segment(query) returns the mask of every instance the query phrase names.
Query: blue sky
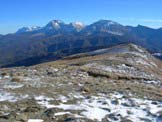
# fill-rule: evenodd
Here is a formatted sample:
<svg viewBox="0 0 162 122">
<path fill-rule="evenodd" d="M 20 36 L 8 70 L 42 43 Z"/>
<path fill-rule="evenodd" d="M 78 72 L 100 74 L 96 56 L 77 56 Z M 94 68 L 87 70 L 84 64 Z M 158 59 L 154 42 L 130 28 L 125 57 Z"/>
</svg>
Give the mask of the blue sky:
<svg viewBox="0 0 162 122">
<path fill-rule="evenodd" d="M 133 25 L 135 26 L 139 24 L 156 28 L 161 27 L 162 27 L 162 1 L 160 0 L 0 0 L 0 34 L 4 34 L 14 32 L 19 28 L 23 26 L 33 26 L 37 25 L 39 26 L 43 26 L 53 19 L 60 19 L 67 23 L 73 21 L 80 21 L 86 23 L 84 24 L 89 24 L 93 22 L 98 20 L 103 19 L 113 20 L 125 25 Z"/>
</svg>

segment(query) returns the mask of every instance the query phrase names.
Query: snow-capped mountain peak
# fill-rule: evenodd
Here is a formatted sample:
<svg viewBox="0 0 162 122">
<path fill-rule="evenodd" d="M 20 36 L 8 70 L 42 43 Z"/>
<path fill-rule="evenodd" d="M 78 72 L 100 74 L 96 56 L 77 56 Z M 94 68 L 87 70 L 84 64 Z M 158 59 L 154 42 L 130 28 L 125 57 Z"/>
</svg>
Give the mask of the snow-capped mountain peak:
<svg viewBox="0 0 162 122">
<path fill-rule="evenodd" d="M 57 26 L 64 23 L 63 21 L 59 20 L 53 20 L 50 22 L 53 26 Z"/>
<path fill-rule="evenodd" d="M 110 26 L 111 25 L 118 25 L 118 23 L 113 21 L 109 21 L 107 24 Z"/>
<path fill-rule="evenodd" d="M 82 22 L 76 21 L 78 22 L 73 22 L 72 25 L 75 26 L 80 27 L 84 27 L 85 26 Z"/>
<path fill-rule="evenodd" d="M 76 22 L 71 23 L 72 26 L 78 30 L 76 31 L 79 31 L 85 27 L 85 24 L 81 22 L 78 21 Z"/>
<path fill-rule="evenodd" d="M 40 29 L 42 27 L 37 26 L 34 26 L 30 27 L 23 27 L 19 29 L 18 30 L 16 33 L 22 33 L 34 31 Z"/>
<path fill-rule="evenodd" d="M 45 28 L 50 30 L 53 29 L 59 29 L 62 24 L 64 24 L 64 22 L 60 20 L 53 20 L 49 22 L 45 27 Z"/>
</svg>

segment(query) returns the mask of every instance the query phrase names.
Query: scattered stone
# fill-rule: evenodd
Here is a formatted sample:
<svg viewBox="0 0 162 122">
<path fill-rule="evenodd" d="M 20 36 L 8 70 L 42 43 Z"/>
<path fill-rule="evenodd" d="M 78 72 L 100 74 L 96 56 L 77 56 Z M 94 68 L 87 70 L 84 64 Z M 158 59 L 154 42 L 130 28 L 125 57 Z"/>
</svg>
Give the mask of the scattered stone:
<svg viewBox="0 0 162 122">
<path fill-rule="evenodd" d="M 90 89 L 87 87 L 82 87 L 81 90 L 83 92 L 90 92 Z"/>
<path fill-rule="evenodd" d="M 132 115 L 130 114 L 134 114 L 129 110 L 127 110 L 127 114 Z"/>
<path fill-rule="evenodd" d="M 101 108 L 106 111 L 111 112 L 111 109 L 107 108 Z"/>
<path fill-rule="evenodd" d="M 80 118 L 76 118 L 68 122 L 97 122 L 92 120 L 91 120 L 84 118 L 85 119 Z"/>
<path fill-rule="evenodd" d="M 28 120 L 28 116 L 25 114 L 18 114 L 16 117 L 17 122 L 18 121 L 25 122 Z"/>
<path fill-rule="evenodd" d="M 16 76 L 18 77 L 13 77 L 11 81 L 14 82 L 21 82 L 22 81 L 21 77 L 20 77 Z"/>
<path fill-rule="evenodd" d="M 40 107 L 31 105 L 32 106 L 28 106 L 24 111 L 25 112 L 31 113 L 32 112 L 37 112 L 41 110 L 41 108 Z"/>
<path fill-rule="evenodd" d="M 118 105 L 119 103 L 120 102 L 116 99 L 117 100 L 112 100 L 111 103 L 115 105 Z"/>
<path fill-rule="evenodd" d="M 50 108 L 52 109 L 47 109 L 43 114 L 43 116 L 45 116 L 49 118 L 52 118 L 56 112 L 56 108 Z"/>
<path fill-rule="evenodd" d="M 158 102 L 154 101 L 152 101 L 151 104 L 156 105 L 158 105 Z"/>
<path fill-rule="evenodd" d="M 108 119 L 109 118 L 113 121 L 118 121 L 120 116 L 121 115 L 117 115 L 114 113 L 112 113 L 108 115 Z"/>
<path fill-rule="evenodd" d="M 122 118 L 120 122 L 134 122 L 131 120 L 126 118 Z"/>
<path fill-rule="evenodd" d="M 121 104 L 124 106 L 129 107 L 135 107 L 136 105 L 136 104 L 132 99 L 128 99 L 127 102 Z"/>
<path fill-rule="evenodd" d="M 153 121 L 147 118 L 140 118 L 141 121 L 147 122 L 151 122 Z"/>
<path fill-rule="evenodd" d="M 158 122 L 162 122 L 162 115 L 158 116 L 156 121 Z"/>
<path fill-rule="evenodd" d="M 2 73 L 1 74 L 2 78 L 3 77 L 8 75 L 8 73 L 4 72 Z"/>
</svg>

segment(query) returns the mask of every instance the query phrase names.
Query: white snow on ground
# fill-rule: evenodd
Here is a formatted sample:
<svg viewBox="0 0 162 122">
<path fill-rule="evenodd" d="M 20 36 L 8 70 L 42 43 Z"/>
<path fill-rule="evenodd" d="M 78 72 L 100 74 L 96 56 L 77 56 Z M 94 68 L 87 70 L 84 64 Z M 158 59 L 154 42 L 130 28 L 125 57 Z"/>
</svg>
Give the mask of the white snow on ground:
<svg viewBox="0 0 162 122">
<path fill-rule="evenodd" d="M 132 44 L 132 45 L 135 49 L 141 53 L 145 52 L 144 51 L 136 45 Z"/>
<path fill-rule="evenodd" d="M 82 114 L 88 118 L 93 120 L 96 119 L 100 121 L 108 114 L 112 113 L 121 114 L 123 118 L 124 117 L 130 116 L 131 120 L 133 120 L 135 122 L 140 121 L 139 117 L 143 117 L 147 116 L 147 113 L 142 110 L 143 109 L 132 107 L 126 107 L 121 105 L 121 104 L 126 102 L 126 103 L 129 101 L 121 99 L 121 101 L 119 101 L 119 105 L 113 104 L 112 105 L 111 101 L 106 99 L 104 101 L 104 98 L 97 98 L 97 97 L 90 103 L 87 101 L 85 101 L 85 103 L 88 107 L 87 106 L 86 111 L 81 113 Z M 102 101 L 107 103 L 106 105 L 104 104 L 103 106 L 102 102 L 101 103 L 97 101 L 101 101 Z M 127 111 L 129 110 L 132 114 L 133 115 L 128 115 Z M 107 110 L 105 109 L 109 109 L 112 111 L 110 112 Z M 110 121 L 112 121 L 111 118 Z"/>
<path fill-rule="evenodd" d="M 127 53 L 130 54 L 140 57 L 145 58 L 143 59 L 148 59 L 147 55 L 141 53 L 135 52 L 126 52 L 127 55 Z"/>
<path fill-rule="evenodd" d="M 147 62 L 144 60 L 140 58 L 136 58 L 135 61 L 135 63 L 140 64 L 147 66 L 153 67 L 151 66 L 157 67 L 157 65 L 155 63 L 151 62 Z"/>
<path fill-rule="evenodd" d="M 3 87 L 6 89 L 15 89 L 20 88 L 24 86 L 25 85 L 17 83 L 13 83 L 9 82 L 11 83 L 5 83 L 5 85 Z"/>
<path fill-rule="evenodd" d="M 146 72 L 141 71 L 138 69 L 134 67 L 128 66 L 127 66 L 124 64 L 117 65 L 113 66 L 114 65 L 110 66 L 102 65 L 95 63 L 91 63 L 86 65 L 85 66 L 85 67 L 92 68 L 94 68 L 98 70 L 101 70 L 114 73 L 118 73 L 123 74 L 127 76 L 130 76 L 135 77 L 133 76 L 140 77 L 144 77 L 151 78 L 153 77 L 149 74 L 144 73 Z"/>
<path fill-rule="evenodd" d="M 13 97 L 10 93 L 4 92 L 1 91 L 0 94 L 0 102 L 5 101 L 16 102 L 17 101 L 17 97 L 16 99 L 14 95 Z"/>
<path fill-rule="evenodd" d="M 41 100 L 48 101 L 53 100 L 53 98 L 49 98 L 45 96 L 37 96 L 34 98 L 38 101 L 43 101 Z"/>
<path fill-rule="evenodd" d="M 68 115 L 72 115 L 74 117 L 79 118 L 83 118 L 85 117 L 75 114 L 74 114 L 70 112 L 57 112 L 59 113 L 55 113 L 54 116 L 57 117 L 55 116 Z"/>
<path fill-rule="evenodd" d="M 11 77 L 7 75 L 2 78 L 6 79 L 10 79 Z"/>
<path fill-rule="evenodd" d="M 0 102 L 7 101 L 11 102 L 15 102 L 19 100 L 24 99 L 28 97 L 28 95 L 18 96 L 17 96 L 14 94 L 13 94 L 0 90 Z"/>
<path fill-rule="evenodd" d="M 149 73 L 147 73 L 143 71 L 136 68 L 137 67 L 128 66 L 125 64 L 113 65 L 111 66 L 103 65 L 95 63 L 90 63 L 86 65 L 85 66 L 85 67 L 92 68 L 94 68 L 98 70 L 102 70 L 107 72 L 121 74 L 132 77 L 145 78 L 151 79 L 149 80 L 141 80 L 140 82 L 148 84 L 160 85 L 160 80 L 156 79 L 154 75 Z M 157 67 L 157 65 L 155 64 L 151 64 L 151 61 L 149 65 L 147 62 L 146 62 L 142 60 L 139 60 L 139 62 L 137 61 L 136 63 L 143 63 L 143 65 L 147 65 L 153 67 L 151 66 Z"/>
<path fill-rule="evenodd" d="M 158 67 L 156 64 L 151 61 L 148 62 L 148 61 L 144 59 L 138 58 L 134 57 L 136 58 L 131 59 L 133 58 L 127 58 L 127 60 L 129 63 L 139 65 L 140 64 L 145 66 L 154 67 Z"/>
<path fill-rule="evenodd" d="M 160 84 L 160 81 L 158 80 L 151 80 L 149 81 L 144 81 L 145 83 L 150 84 L 157 84 L 155 85 Z"/>
<path fill-rule="evenodd" d="M 35 100 L 37 100 L 38 104 L 42 105 L 43 106 L 47 106 L 45 107 L 50 108 L 51 106 L 49 103 L 49 101 L 53 100 L 53 98 L 49 98 L 44 96 L 35 96 Z"/>
<path fill-rule="evenodd" d="M 29 77 L 24 77 L 23 80 L 26 81 L 32 81 L 34 79 Z"/>
<path fill-rule="evenodd" d="M 44 120 L 40 119 L 29 119 L 28 122 L 44 122 Z"/>
<path fill-rule="evenodd" d="M 149 64 L 144 60 L 140 58 L 137 58 L 135 63 L 139 64 L 148 65 L 149 67 Z"/>
<path fill-rule="evenodd" d="M 74 93 L 76 94 L 72 93 L 69 93 L 68 96 L 70 99 L 84 99 L 86 98 L 79 93 Z"/>
<path fill-rule="evenodd" d="M 162 111 L 162 106 L 152 105 L 150 107 L 149 105 L 150 113 L 154 115 L 158 115 L 159 113 L 158 112 Z M 145 101 L 149 104 L 150 104 L 150 101 Z"/>
<path fill-rule="evenodd" d="M 123 94 L 115 93 L 111 94 L 110 93 L 108 97 L 107 97 L 103 95 L 97 96 L 92 96 L 91 98 L 87 99 L 77 100 L 79 101 L 75 104 L 71 104 L 61 103 L 59 105 L 55 105 L 49 104 L 49 101 L 43 102 L 38 101 L 39 104 L 48 108 L 57 108 L 67 111 L 65 112 L 57 113 L 54 115 L 70 114 L 70 111 L 75 110 L 82 110 L 82 111 L 79 116 L 83 116 L 90 119 L 95 120 L 101 121 L 104 117 L 109 114 L 113 114 L 115 115 L 120 114 L 122 118 L 123 117 L 126 117 L 130 119 L 134 122 L 136 122 L 143 121 L 139 118 L 143 118 L 148 119 L 153 122 L 156 122 L 156 120 L 158 116 L 158 112 L 161 111 L 162 111 L 162 103 L 161 103 L 157 101 L 156 100 L 157 104 L 152 104 L 153 101 L 149 100 L 140 99 L 128 97 L 123 97 Z M 109 118 L 108 117 L 109 121 L 116 122 L 120 122 L 120 117 L 118 117 L 118 121 L 115 121 Z M 112 102 L 115 101 L 117 102 Z"/>
<path fill-rule="evenodd" d="M 50 108 L 59 108 L 65 110 L 83 110 L 83 109 L 80 105 L 70 104 L 62 104 L 62 103 L 59 105 L 51 105 L 49 104 L 45 107 Z"/>
<path fill-rule="evenodd" d="M 58 72 L 59 70 L 60 69 L 54 68 L 53 67 L 53 71 Z"/>
<path fill-rule="evenodd" d="M 23 77 L 23 84 L 25 85 L 29 85 L 35 88 L 45 87 L 49 84 L 48 83 L 44 82 L 41 81 L 41 77 L 37 76 L 33 76 L 31 77 Z M 51 83 L 51 85 L 52 85 L 52 84 Z"/>
<path fill-rule="evenodd" d="M 152 62 L 148 62 L 153 66 L 158 67 L 155 63 Z"/>
<path fill-rule="evenodd" d="M 92 103 L 89 107 L 89 105 L 87 106 L 86 104 L 84 109 L 87 111 L 82 112 L 81 115 L 83 115 L 88 118 L 94 120 L 98 119 L 96 120 L 100 121 L 109 113 L 107 111 L 100 109 L 102 108 L 96 107 L 94 106 L 98 104 L 94 103 Z M 83 106 L 84 108 L 84 105 Z M 90 107 L 91 106 L 93 107 Z"/>
<path fill-rule="evenodd" d="M 111 94 L 111 97 L 114 98 L 121 99 L 123 96 L 123 94 L 120 94 L 116 92 L 113 94 Z M 103 93 L 102 95 L 101 93 L 100 96 L 104 97 Z M 130 95 L 131 97 L 131 94 Z"/>
<path fill-rule="evenodd" d="M 69 100 L 66 96 L 60 95 L 59 96 L 57 100 L 59 100 L 63 102 L 64 103 L 68 101 Z"/>
<path fill-rule="evenodd" d="M 133 67 L 129 67 L 124 64 L 120 65 L 122 66 L 118 65 L 118 67 L 108 66 L 104 65 L 100 65 L 96 63 L 92 63 L 90 64 L 85 65 L 86 67 L 95 68 L 100 70 L 104 70 L 110 72 L 115 72 L 126 73 L 125 70 L 125 68 L 133 69 Z"/>
<path fill-rule="evenodd" d="M 67 114 L 71 114 L 71 112 L 57 112 L 59 113 L 55 113 L 54 116 L 58 116 Z"/>
</svg>

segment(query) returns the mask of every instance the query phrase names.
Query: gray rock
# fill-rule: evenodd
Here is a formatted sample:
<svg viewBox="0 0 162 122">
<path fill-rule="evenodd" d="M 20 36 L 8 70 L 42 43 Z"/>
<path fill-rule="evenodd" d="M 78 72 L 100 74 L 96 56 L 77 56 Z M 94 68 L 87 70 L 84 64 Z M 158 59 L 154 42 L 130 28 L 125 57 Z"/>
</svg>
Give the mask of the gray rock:
<svg viewBox="0 0 162 122">
<path fill-rule="evenodd" d="M 119 103 L 120 102 L 116 99 L 117 100 L 112 100 L 111 103 L 115 105 L 118 105 Z"/>
</svg>

